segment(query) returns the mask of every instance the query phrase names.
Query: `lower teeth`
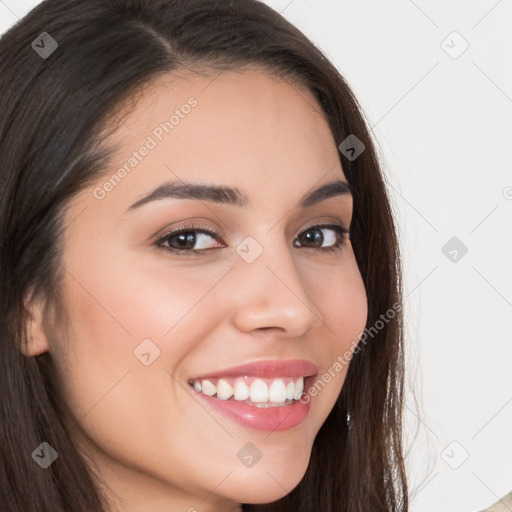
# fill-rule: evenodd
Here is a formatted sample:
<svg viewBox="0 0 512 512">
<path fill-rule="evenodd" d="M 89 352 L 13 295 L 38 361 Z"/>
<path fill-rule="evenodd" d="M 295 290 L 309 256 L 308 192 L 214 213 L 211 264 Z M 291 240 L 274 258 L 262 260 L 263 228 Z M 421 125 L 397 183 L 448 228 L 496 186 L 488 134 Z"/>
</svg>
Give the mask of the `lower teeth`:
<svg viewBox="0 0 512 512">
<path fill-rule="evenodd" d="M 246 405 L 254 406 L 259 408 L 263 408 L 278 407 L 292 404 L 295 400 L 286 400 L 285 402 L 281 402 L 277 403 L 273 402 L 265 402 L 261 403 L 249 401 L 244 401 L 242 402 L 248 404 Z"/>
<path fill-rule="evenodd" d="M 290 405 L 296 401 L 292 399 L 281 402 L 254 402 L 249 399 L 239 401 L 234 399 L 234 397 L 232 397 L 226 401 L 236 401 L 240 403 L 243 403 L 247 405 L 256 407 L 261 408 L 282 407 L 283 406 Z"/>
</svg>

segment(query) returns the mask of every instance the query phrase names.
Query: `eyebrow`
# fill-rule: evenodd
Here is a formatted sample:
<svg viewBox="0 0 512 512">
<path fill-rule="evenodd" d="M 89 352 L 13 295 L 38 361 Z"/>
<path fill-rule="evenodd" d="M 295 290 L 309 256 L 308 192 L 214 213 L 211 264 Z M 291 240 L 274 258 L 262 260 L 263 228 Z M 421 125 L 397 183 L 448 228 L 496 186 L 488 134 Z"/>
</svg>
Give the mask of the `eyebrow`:
<svg viewBox="0 0 512 512">
<path fill-rule="evenodd" d="M 202 200 L 210 201 L 215 203 L 232 205 L 243 208 L 248 208 L 250 203 L 248 198 L 239 188 L 218 185 L 202 184 L 180 181 L 182 182 L 167 182 L 162 184 L 133 204 L 128 208 L 127 212 L 137 209 L 150 202 L 172 198 Z M 307 193 L 299 202 L 299 208 L 307 208 L 317 203 L 332 197 L 342 195 L 353 195 L 353 188 L 347 181 L 337 180 L 323 185 L 316 189 Z"/>
</svg>

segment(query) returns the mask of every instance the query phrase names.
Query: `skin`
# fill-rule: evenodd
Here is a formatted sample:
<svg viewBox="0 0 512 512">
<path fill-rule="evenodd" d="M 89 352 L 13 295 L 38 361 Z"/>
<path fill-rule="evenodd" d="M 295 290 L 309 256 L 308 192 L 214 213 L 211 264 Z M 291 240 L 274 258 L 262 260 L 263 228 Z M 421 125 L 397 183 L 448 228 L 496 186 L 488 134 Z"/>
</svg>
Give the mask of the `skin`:
<svg viewBox="0 0 512 512">
<path fill-rule="evenodd" d="M 186 382 L 193 376 L 253 361 L 271 359 L 305 359 L 316 363 L 322 376 L 346 350 L 352 350 L 367 318 L 367 298 L 349 238 L 333 253 L 292 245 L 300 231 L 325 221 L 350 226 L 353 204 L 351 195 L 332 197 L 304 210 L 296 205 L 305 193 L 337 178 L 346 181 L 332 134 L 312 95 L 306 89 L 254 67 L 240 72 L 223 72 L 216 78 L 188 72 L 154 79 L 109 142 L 120 143 L 106 177 L 74 198 L 67 211 L 63 259 L 66 270 L 63 293 L 70 321 L 70 332 L 45 329 L 39 301 L 30 301 L 31 318 L 25 355 L 32 356 L 49 351 L 57 367 L 57 376 L 77 425 L 74 436 L 88 463 L 98 470 L 111 491 L 111 511 L 235 511 L 238 503 L 268 503 L 286 495 L 299 483 L 307 468 L 313 441 L 337 399 L 348 368 L 346 364 L 312 400 L 309 416 L 293 429 L 270 433 L 247 428 L 201 405 Z M 250 208 L 186 199 L 161 199 L 126 214 L 128 207 L 164 181 L 199 180 L 237 187 L 250 198 Z M 145 142 L 149 134 L 192 96 L 199 104 L 100 201 L 93 194 Z M 150 246 L 158 237 L 185 222 L 195 220 L 220 231 L 220 239 L 202 238 L 211 249 L 206 256 L 176 255 L 162 247 Z M 235 252 L 236 246 L 250 235 L 264 248 L 260 256 L 250 265 Z M 146 367 L 134 355 L 135 348 L 147 337 L 160 349 L 160 356 Z M 263 453 L 257 464 L 248 468 L 236 457 L 239 450 L 250 441 Z M 326 230 L 324 245 L 331 245 L 332 230 Z"/>
</svg>

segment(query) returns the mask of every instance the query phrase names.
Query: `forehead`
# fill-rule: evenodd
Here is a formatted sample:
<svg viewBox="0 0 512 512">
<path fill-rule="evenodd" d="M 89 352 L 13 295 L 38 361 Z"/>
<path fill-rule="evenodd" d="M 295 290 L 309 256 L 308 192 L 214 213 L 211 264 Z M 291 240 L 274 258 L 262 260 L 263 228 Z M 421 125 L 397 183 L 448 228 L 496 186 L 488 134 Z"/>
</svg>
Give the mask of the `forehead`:
<svg viewBox="0 0 512 512">
<path fill-rule="evenodd" d="M 287 78 L 276 76 L 261 68 L 248 68 L 235 71 L 212 70 L 196 72 L 186 70 L 158 77 L 125 102 L 118 110 L 115 119 L 124 121 L 106 142 L 115 146 L 112 163 L 102 182 L 123 168 L 122 179 L 109 196 L 109 200 L 123 202 L 127 209 L 136 199 L 159 183 L 171 180 L 205 181 L 235 186 L 256 198 L 260 194 L 282 201 L 304 195 L 307 190 L 335 178 L 344 179 L 336 146 L 324 114 L 311 92 L 303 86 Z"/>
</svg>

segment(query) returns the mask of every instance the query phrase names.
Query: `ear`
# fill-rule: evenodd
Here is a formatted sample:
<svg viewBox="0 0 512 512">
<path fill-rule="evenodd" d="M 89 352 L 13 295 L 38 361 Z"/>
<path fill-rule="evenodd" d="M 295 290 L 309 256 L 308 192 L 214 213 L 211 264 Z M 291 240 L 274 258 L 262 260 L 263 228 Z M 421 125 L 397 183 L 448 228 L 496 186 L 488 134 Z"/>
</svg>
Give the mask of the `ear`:
<svg viewBox="0 0 512 512">
<path fill-rule="evenodd" d="M 25 301 L 25 307 L 28 313 L 27 334 L 27 338 L 22 345 L 21 350 L 24 355 L 28 357 L 31 357 L 42 354 L 48 350 L 49 346 L 47 335 L 44 326 L 44 300 L 33 298 L 33 290 L 31 290 Z"/>
</svg>

